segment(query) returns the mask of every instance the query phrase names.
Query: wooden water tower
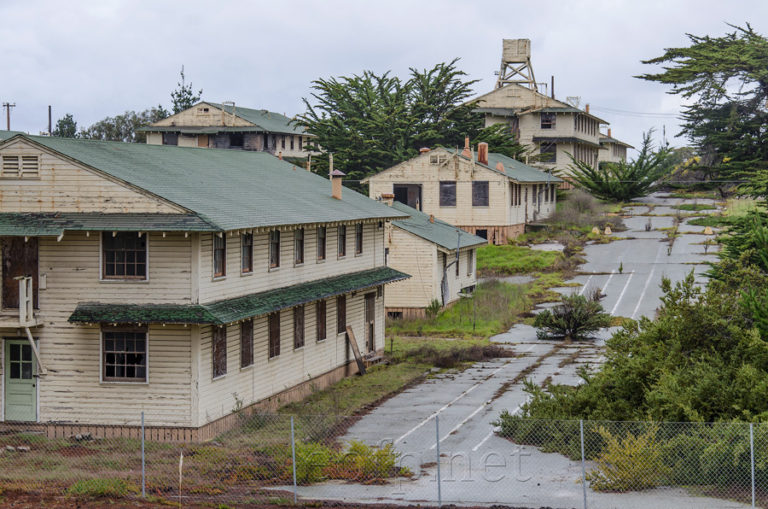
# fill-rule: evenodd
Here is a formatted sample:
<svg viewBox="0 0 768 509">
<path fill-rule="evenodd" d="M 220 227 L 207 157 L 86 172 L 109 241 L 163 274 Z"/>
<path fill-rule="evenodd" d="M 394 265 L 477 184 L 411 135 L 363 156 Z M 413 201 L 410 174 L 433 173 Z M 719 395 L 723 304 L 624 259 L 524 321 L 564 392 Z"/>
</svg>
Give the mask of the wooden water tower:
<svg viewBox="0 0 768 509">
<path fill-rule="evenodd" d="M 530 39 L 503 39 L 503 46 L 501 62 L 501 66 L 498 76 L 496 88 L 500 88 L 508 84 L 518 84 L 534 90 L 536 90 L 536 84 L 534 74 L 531 63 L 531 47 Z"/>
</svg>

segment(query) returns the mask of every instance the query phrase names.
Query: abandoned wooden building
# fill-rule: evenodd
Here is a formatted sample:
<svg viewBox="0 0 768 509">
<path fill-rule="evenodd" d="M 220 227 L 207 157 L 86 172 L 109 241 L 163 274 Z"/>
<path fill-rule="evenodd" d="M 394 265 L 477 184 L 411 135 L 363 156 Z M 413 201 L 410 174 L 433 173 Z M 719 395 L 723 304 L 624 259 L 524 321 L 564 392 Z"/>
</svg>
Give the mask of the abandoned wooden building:
<svg viewBox="0 0 768 509">
<path fill-rule="evenodd" d="M 393 200 L 394 195 L 386 195 L 381 198 L 395 209 L 411 216 L 386 223 L 387 266 L 412 275 L 412 277 L 392 284 L 385 293 L 385 306 L 389 318 L 413 318 L 426 316 L 426 308 L 436 301 L 441 306 L 448 306 L 464 295 L 472 294 L 477 283 L 476 272 L 476 249 L 488 243 L 485 239 L 475 236 L 432 216 L 423 213 L 402 203 Z"/>
<path fill-rule="evenodd" d="M 255 109 L 236 106 L 233 102 L 225 103 L 202 102 L 140 130 L 147 134 L 147 144 L 164 145 L 175 145 L 191 147 L 237 149 L 242 150 L 262 151 L 285 157 L 306 157 L 310 154 L 308 143 L 312 136 L 300 125 L 290 118 L 282 114 L 262 109 Z"/>
<path fill-rule="evenodd" d="M 556 208 L 556 186 L 563 181 L 550 173 L 541 171 L 501 154 L 489 152 L 487 143 L 479 143 L 477 152 L 471 151 L 468 139 L 462 152 L 447 148 L 422 149 L 421 154 L 363 180 L 369 184 L 369 197 L 380 200 L 382 195 L 393 194 L 394 199 L 485 239 L 491 244 L 504 244 L 523 232 L 526 224 L 548 217 Z"/>
<path fill-rule="evenodd" d="M 612 137 L 612 133 L 610 128 L 607 129 L 607 134 L 601 134 L 600 141 L 600 148 L 598 158 L 598 165 L 601 165 L 605 163 L 618 163 L 627 159 L 627 149 L 635 147 Z"/>
<path fill-rule="evenodd" d="M 329 181 L 262 152 L 214 150 L 18 135 L 0 141 L 0 242 L 2 246 L 2 296 L 0 317 L 2 401 L 0 405 L 0 426 L 36 426 L 50 434 L 66 434 L 84 423 L 114 434 L 139 424 L 142 410 L 147 424 L 181 440 L 207 439 L 237 422 L 232 411 L 286 403 L 357 371 L 355 356 L 374 355 L 384 347 L 384 285 L 408 276 L 385 265 L 385 220 L 404 218 L 406 214 L 342 187 L 340 176 Z"/>
</svg>

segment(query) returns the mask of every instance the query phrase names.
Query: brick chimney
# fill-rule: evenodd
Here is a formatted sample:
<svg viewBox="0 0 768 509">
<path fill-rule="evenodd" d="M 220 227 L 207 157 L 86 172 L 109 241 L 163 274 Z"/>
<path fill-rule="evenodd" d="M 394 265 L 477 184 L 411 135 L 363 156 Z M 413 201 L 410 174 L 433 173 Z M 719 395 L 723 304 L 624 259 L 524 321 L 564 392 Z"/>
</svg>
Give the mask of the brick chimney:
<svg viewBox="0 0 768 509">
<path fill-rule="evenodd" d="M 382 193 L 381 196 L 382 201 L 389 206 L 392 206 L 394 199 L 395 195 L 390 193 Z"/>
<path fill-rule="evenodd" d="M 496 169 L 497 170 L 501 172 L 505 172 L 505 168 L 502 162 L 498 161 L 500 162 L 497 162 Z"/>
<path fill-rule="evenodd" d="M 612 137 L 611 130 L 611 128 L 608 128 L 607 131 L 607 135 L 610 139 Z"/>
<path fill-rule="evenodd" d="M 590 112 L 590 105 L 587 103 L 585 106 L 585 111 L 588 115 Z"/>
<path fill-rule="evenodd" d="M 434 223 L 435 222 L 435 218 L 433 214 L 430 214 L 429 219 L 430 223 Z"/>
<path fill-rule="evenodd" d="M 467 157 L 471 157 L 472 154 L 470 148 L 470 139 L 469 137 L 465 137 L 465 146 L 461 154 L 463 156 Z"/>
<path fill-rule="evenodd" d="M 488 143 L 482 142 L 478 144 L 478 154 L 477 159 L 480 164 L 488 165 Z"/>
<path fill-rule="evenodd" d="M 342 181 L 345 174 L 339 170 L 333 170 L 330 174 L 332 185 L 332 197 L 338 200 L 342 200 Z"/>
<path fill-rule="evenodd" d="M 278 156 L 279 160 L 283 160 L 283 158 L 282 151 L 279 151 Z"/>
<path fill-rule="evenodd" d="M 420 154 L 424 154 L 430 152 L 431 150 L 431 149 L 427 147 L 423 147 L 419 149 Z"/>
</svg>

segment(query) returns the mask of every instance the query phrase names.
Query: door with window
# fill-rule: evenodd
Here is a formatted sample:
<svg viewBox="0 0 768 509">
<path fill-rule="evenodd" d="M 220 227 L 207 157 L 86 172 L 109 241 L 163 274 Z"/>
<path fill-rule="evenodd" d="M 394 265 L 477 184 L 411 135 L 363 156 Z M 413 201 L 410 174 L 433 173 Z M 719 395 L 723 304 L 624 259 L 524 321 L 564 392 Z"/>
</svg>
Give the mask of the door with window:
<svg viewBox="0 0 768 509">
<path fill-rule="evenodd" d="M 415 184 L 394 184 L 393 187 L 394 200 L 407 205 L 418 210 L 422 210 L 421 205 L 421 185 Z"/>
<path fill-rule="evenodd" d="M 3 398 L 5 403 L 4 414 L 6 421 L 37 421 L 37 415 L 36 406 L 37 392 L 36 364 L 31 346 L 26 339 L 6 339 L 5 343 L 4 362 L 4 381 L 5 393 Z"/>
<path fill-rule="evenodd" d="M 19 281 L 15 278 L 25 276 L 31 276 L 33 281 L 34 308 L 38 309 L 38 239 L 33 237 L 26 240 L 22 237 L 7 237 L 2 240 L 2 261 L 3 265 L 2 290 L 2 309 L 19 308 Z"/>
<path fill-rule="evenodd" d="M 375 293 L 370 293 L 365 295 L 365 339 L 368 352 L 375 352 Z"/>
</svg>

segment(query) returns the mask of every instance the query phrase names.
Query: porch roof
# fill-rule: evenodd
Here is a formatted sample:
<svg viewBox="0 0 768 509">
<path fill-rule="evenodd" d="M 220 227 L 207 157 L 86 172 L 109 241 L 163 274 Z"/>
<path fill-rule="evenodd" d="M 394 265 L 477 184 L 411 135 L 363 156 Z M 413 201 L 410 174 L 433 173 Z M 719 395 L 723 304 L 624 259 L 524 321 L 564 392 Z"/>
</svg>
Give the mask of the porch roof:
<svg viewBox="0 0 768 509">
<path fill-rule="evenodd" d="M 70 323 L 128 323 L 205 324 L 222 325 L 339 295 L 405 279 L 411 276 L 388 267 L 381 267 L 373 269 L 351 273 L 214 302 L 207 304 L 131 304 L 79 303 L 73 314 L 69 318 Z"/>
<path fill-rule="evenodd" d="M 205 232 L 220 230 L 194 214 L 151 214 L 129 213 L 25 213 L 0 213 L 0 236 L 58 236 L 67 231 L 198 231 Z"/>
</svg>

